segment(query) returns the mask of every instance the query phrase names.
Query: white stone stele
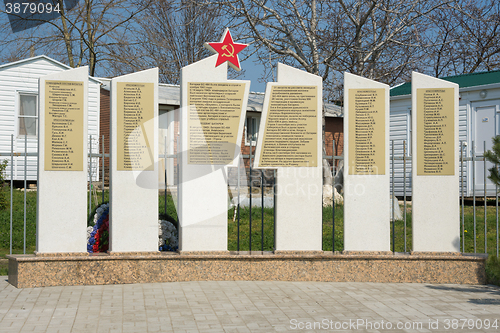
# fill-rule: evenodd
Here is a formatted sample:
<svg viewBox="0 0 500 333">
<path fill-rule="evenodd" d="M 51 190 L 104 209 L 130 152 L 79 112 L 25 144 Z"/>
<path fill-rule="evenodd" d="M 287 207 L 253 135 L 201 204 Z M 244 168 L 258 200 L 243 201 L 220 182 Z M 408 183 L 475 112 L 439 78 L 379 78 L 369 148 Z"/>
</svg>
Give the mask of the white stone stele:
<svg viewBox="0 0 500 333">
<path fill-rule="evenodd" d="M 39 81 L 38 155 L 37 228 L 37 253 L 87 253 L 86 231 L 87 223 L 87 191 L 88 171 L 87 160 L 88 106 L 88 66 L 76 68 L 41 77 Z M 84 146 L 81 150 L 83 161 L 83 171 L 45 171 L 45 143 L 51 133 L 45 133 L 45 82 L 49 80 L 74 81 L 83 82 L 83 124 Z"/>
<path fill-rule="evenodd" d="M 158 246 L 158 139 L 158 68 L 147 70 L 118 77 L 111 79 L 111 119 L 110 134 L 111 140 L 110 147 L 111 157 L 110 180 L 110 252 L 158 252 Z M 118 82 L 137 83 L 154 83 L 154 100 L 153 104 L 154 110 L 154 133 L 146 139 L 153 143 L 152 150 L 154 165 L 154 170 L 149 171 L 135 170 L 118 170 L 117 146 L 118 142 L 117 133 L 119 124 L 117 122 L 118 105 L 117 101 L 118 93 Z"/>
<path fill-rule="evenodd" d="M 182 68 L 181 73 L 181 102 L 180 125 L 180 137 L 178 149 L 180 180 L 178 187 L 178 214 L 180 223 L 179 242 L 179 250 L 184 252 L 211 251 L 227 251 L 228 235 L 227 215 L 228 207 L 227 165 L 214 165 L 188 164 L 188 82 L 234 82 L 246 84 L 245 93 L 242 108 L 242 115 L 238 132 L 237 143 L 241 142 L 242 138 L 244 119 L 250 85 L 250 81 L 233 81 L 227 80 L 227 62 L 215 67 L 218 55 L 216 54 Z M 231 165 L 237 165 L 240 150 L 238 145 L 238 153 Z"/>
<path fill-rule="evenodd" d="M 389 86 L 381 83 L 348 73 L 344 73 L 344 176 L 344 251 L 390 251 L 390 220 L 391 216 L 390 189 L 389 136 Z M 349 150 L 349 123 L 355 120 L 349 118 L 349 89 L 385 89 L 385 166 L 385 174 L 353 174 L 353 167 L 350 163 Z"/>
<path fill-rule="evenodd" d="M 264 133 L 269 106 L 271 89 L 272 85 L 318 86 L 317 107 L 318 112 L 317 123 L 317 159 L 316 167 L 277 167 L 276 193 L 277 191 L 276 202 L 275 241 L 276 251 L 322 251 L 322 245 L 322 78 L 290 66 L 278 63 L 277 74 L 277 83 L 271 83 L 267 85 L 259 132 Z M 260 168 L 259 164 L 262 148 L 262 140 L 258 139 L 254 164 L 256 168 Z"/>
<path fill-rule="evenodd" d="M 413 251 L 420 252 L 460 252 L 459 180 L 459 147 L 458 114 L 459 88 L 457 84 L 439 79 L 415 72 L 412 72 L 412 134 L 412 177 L 412 219 Z M 454 175 L 438 176 L 432 176 L 417 175 L 417 113 L 417 90 L 423 88 L 454 88 L 454 142 L 455 151 L 454 162 Z"/>
</svg>

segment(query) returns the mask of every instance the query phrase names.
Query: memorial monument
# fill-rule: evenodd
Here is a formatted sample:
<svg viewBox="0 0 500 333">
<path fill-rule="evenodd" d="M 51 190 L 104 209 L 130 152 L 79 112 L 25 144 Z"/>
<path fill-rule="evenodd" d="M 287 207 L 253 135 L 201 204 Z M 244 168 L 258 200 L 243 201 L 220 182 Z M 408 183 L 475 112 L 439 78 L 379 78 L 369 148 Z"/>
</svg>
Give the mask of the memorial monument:
<svg viewBox="0 0 500 333">
<path fill-rule="evenodd" d="M 110 151 L 111 155 L 110 178 L 110 252 L 158 252 L 158 246 L 158 114 L 158 69 L 156 68 L 114 78 L 111 81 L 111 104 Z"/>
<path fill-rule="evenodd" d="M 206 47 L 218 53 L 181 69 L 181 95 L 180 138 L 178 150 L 180 180 L 178 188 L 178 214 L 180 223 L 179 248 L 181 252 L 218 251 L 227 251 L 228 234 L 227 217 L 228 194 L 226 172 L 227 165 L 235 166 L 240 153 L 240 144 L 242 140 L 244 120 L 250 86 L 250 81 L 227 80 L 227 69 L 228 63 L 235 69 L 240 70 L 238 54 L 246 45 L 233 42 L 230 32 L 226 29 L 219 43 L 206 43 Z"/>
<path fill-rule="evenodd" d="M 322 252 L 322 78 L 283 64 L 278 64 L 277 81 L 267 85 L 254 164 L 257 168 L 277 168 L 275 237 L 276 253 L 228 253 L 228 196 L 226 167 L 235 164 L 239 157 L 250 81 L 227 80 L 227 66 L 239 68 L 238 54 L 246 45 L 234 43 L 227 29 L 219 43 L 207 43 L 218 54 L 182 68 L 180 134 L 177 156 L 179 162 L 178 213 L 180 220 L 180 251 L 168 254 L 158 252 L 158 68 L 113 78 L 111 84 L 110 252 L 97 255 L 86 253 L 87 187 L 87 112 L 88 68 L 84 67 L 46 76 L 40 79 L 37 251 L 35 255 L 9 255 L 9 282 L 19 288 L 43 286 L 235 280 L 394 282 L 449 283 L 485 283 L 485 256 L 442 253 L 459 251 L 458 158 L 458 85 L 413 72 L 412 81 L 412 101 L 413 253 L 396 255 L 390 252 L 389 139 L 389 86 L 345 73 L 344 119 L 345 151 L 345 187 L 344 253 Z"/>
<path fill-rule="evenodd" d="M 277 71 L 277 82 L 267 84 L 260 127 L 261 136 L 257 143 L 254 165 L 257 168 L 277 168 L 275 239 L 276 251 L 322 251 L 322 245 L 322 110 L 322 77 L 279 63 Z"/>
<path fill-rule="evenodd" d="M 86 253 L 87 199 L 87 126 L 88 67 L 86 66 L 41 77 L 39 81 L 38 157 L 37 212 L 37 253 Z M 67 204 L 68 198 L 71 198 L 71 204 Z"/>
<path fill-rule="evenodd" d="M 348 139 L 344 141 L 344 251 L 390 251 L 390 208 L 389 147 L 389 86 L 358 76 L 344 72 L 344 137 Z"/>
<path fill-rule="evenodd" d="M 459 86 L 455 83 L 412 72 L 412 132 L 415 133 L 412 137 L 413 154 L 412 165 L 412 215 L 413 251 L 420 252 L 460 252 L 459 179 L 458 102 Z"/>
</svg>

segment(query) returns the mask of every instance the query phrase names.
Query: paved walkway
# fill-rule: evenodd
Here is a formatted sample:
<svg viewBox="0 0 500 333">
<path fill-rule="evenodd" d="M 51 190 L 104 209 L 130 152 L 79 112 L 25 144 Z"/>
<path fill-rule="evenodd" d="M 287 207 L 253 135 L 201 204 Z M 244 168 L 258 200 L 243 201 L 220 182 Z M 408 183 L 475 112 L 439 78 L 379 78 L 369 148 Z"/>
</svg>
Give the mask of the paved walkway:
<svg viewBox="0 0 500 333">
<path fill-rule="evenodd" d="M 0 277 L 0 332 L 199 332 L 282 332 L 286 331 L 305 332 L 458 332 L 500 332 L 500 288 L 489 286 L 410 284 L 299 282 L 186 282 L 97 286 L 53 287 L 25 289 L 17 289 L 6 282 L 6 277 Z"/>
</svg>

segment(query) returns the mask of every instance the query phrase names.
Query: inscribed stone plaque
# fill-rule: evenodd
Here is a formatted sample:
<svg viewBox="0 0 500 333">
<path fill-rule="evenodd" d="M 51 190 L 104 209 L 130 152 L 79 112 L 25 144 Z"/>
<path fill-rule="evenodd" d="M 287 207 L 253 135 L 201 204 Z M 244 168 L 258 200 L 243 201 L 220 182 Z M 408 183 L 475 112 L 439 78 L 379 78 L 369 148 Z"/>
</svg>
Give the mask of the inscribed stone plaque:
<svg viewBox="0 0 500 333">
<path fill-rule="evenodd" d="M 349 89 L 349 125 L 349 174 L 362 174 L 385 175 L 385 128 L 386 124 L 385 113 L 385 89 L 376 88 L 378 89 Z"/>
<path fill-rule="evenodd" d="M 417 89 L 417 175 L 454 175 L 454 88 L 439 88 L 437 89 Z"/>
<path fill-rule="evenodd" d="M 154 121 L 149 121 L 154 118 L 154 83 L 117 82 L 117 122 L 118 126 L 117 133 L 117 170 L 124 171 L 139 170 L 154 171 L 154 158 L 152 148 L 155 140 L 154 131 Z"/>
<path fill-rule="evenodd" d="M 241 115 L 245 89 L 245 83 L 221 83 L 199 82 L 189 82 L 188 85 L 188 154 L 188 164 L 217 165 L 223 165 L 231 163 L 234 160 L 238 145 L 237 138 Z"/>
<path fill-rule="evenodd" d="M 85 148 L 83 130 L 84 132 L 84 83 L 76 81 L 52 81 L 46 80 L 45 85 L 45 158 L 44 169 L 47 171 L 83 171 L 83 152 Z"/>
<path fill-rule="evenodd" d="M 263 133 L 261 154 L 259 163 L 259 167 L 317 167 L 317 161 L 318 140 L 317 123 L 318 111 L 317 106 L 318 90 L 316 86 L 273 85 L 271 88 L 270 100 L 267 112 L 266 127 Z"/>
</svg>

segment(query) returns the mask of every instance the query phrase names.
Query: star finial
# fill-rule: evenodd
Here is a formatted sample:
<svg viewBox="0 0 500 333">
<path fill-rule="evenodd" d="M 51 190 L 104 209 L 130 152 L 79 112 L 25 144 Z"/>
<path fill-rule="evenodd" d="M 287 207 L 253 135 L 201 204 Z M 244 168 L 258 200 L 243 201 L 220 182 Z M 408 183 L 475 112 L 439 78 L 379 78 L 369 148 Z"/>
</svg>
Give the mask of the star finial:
<svg viewBox="0 0 500 333">
<path fill-rule="evenodd" d="M 230 66 L 237 71 L 241 71 L 240 61 L 239 63 L 238 53 L 248 46 L 248 44 L 234 43 L 231 35 L 227 27 L 220 42 L 205 43 L 204 46 L 210 50 L 214 53 L 218 53 L 217 61 L 215 66 L 218 66 L 228 60 Z"/>
</svg>

